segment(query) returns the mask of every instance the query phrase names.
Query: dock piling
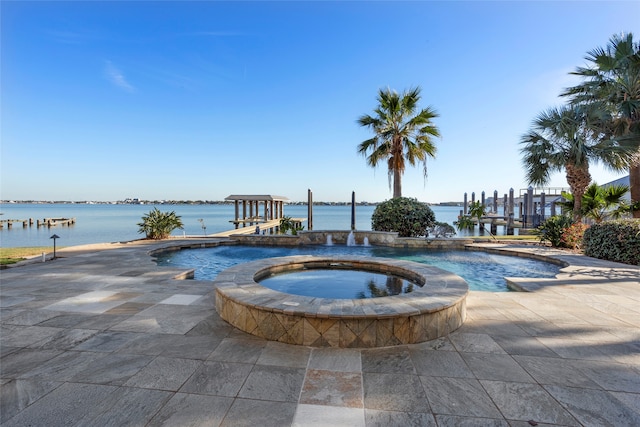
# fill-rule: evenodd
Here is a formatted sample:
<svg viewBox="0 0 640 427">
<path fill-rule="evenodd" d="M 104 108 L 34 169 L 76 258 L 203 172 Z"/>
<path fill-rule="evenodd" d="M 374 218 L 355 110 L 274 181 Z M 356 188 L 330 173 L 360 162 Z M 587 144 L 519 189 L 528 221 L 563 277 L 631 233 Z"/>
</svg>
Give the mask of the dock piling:
<svg viewBox="0 0 640 427">
<path fill-rule="evenodd" d="M 312 230 L 313 228 L 313 197 L 311 189 L 308 189 L 308 230 Z"/>
</svg>

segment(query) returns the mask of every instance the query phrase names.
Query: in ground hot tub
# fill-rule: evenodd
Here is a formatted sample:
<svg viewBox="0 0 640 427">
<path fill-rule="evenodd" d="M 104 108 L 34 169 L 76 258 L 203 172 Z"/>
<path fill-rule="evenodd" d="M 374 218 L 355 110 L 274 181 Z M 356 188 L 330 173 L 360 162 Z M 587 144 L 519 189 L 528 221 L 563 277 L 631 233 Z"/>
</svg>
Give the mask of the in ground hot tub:
<svg viewBox="0 0 640 427">
<path fill-rule="evenodd" d="M 222 318 L 240 330 L 270 340 L 294 344 L 318 347 L 346 347 L 357 348 L 378 347 L 422 342 L 445 336 L 462 325 L 466 317 L 466 297 L 468 293 L 467 283 L 457 275 L 435 267 L 414 262 L 372 257 L 334 257 L 293 256 L 264 259 L 234 266 L 219 273 L 214 282 L 216 289 L 216 309 Z M 393 276 L 407 280 L 416 285 L 411 292 L 390 296 L 362 299 L 329 298 L 294 295 L 269 289 L 257 283 L 264 278 L 286 272 L 312 269 L 351 271 L 366 271 Z"/>
</svg>

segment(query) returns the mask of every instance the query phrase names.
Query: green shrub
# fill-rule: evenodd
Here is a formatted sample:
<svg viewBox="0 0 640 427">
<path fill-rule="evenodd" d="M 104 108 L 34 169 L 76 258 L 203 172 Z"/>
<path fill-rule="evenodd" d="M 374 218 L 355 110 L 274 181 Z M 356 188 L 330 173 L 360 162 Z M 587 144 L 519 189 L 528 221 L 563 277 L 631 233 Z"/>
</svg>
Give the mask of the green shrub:
<svg viewBox="0 0 640 427">
<path fill-rule="evenodd" d="M 183 224 L 180 216 L 177 216 L 174 211 L 168 212 L 162 212 L 155 208 L 151 211 L 142 217 L 142 222 L 137 224 L 140 227 L 138 231 L 140 233 L 145 233 L 147 238 L 157 240 L 165 239 L 168 238 L 173 230 L 183 228 Z"/>
<path fill-rule="evenodd" d="M 411 237 L 426 236 L 428 228 L 432 227 L 435 223 L 435 215 L 429 206 L 425 203 L 418 202 L 415 198 L 397 197 L 381 203 L 376 208 L 372 216 L 372 230 L 377 231 L 397 232 L 400 237 Z"/>
<path fill-rule="evenodd" d="M 454 236 L 456 233 L 455 228 L 451 225 L 447 223 L 436 221 L 433 226 L 428 229 L 428 235 L 437 238 L 448 238 Z"/>
<path fill-rule="evenodd" d="M 589 256 L 602 259 L 636 265 L 640 265 L 640 219 L 626 219 L 622 220 L 614 220 L 592 225 L 584 234 L 584 253 Z"/>
<path fill-rule="evenodd" d="M 549 241 L 552 247 L 566 247 L 562 240 L 563 235 L 565 232 L 574 222 L 571 217 L 563 215 L 557 215 L 549 218 L 535 231 L 535 235 L 537 235 L 541 242 Z"/>
</svg>

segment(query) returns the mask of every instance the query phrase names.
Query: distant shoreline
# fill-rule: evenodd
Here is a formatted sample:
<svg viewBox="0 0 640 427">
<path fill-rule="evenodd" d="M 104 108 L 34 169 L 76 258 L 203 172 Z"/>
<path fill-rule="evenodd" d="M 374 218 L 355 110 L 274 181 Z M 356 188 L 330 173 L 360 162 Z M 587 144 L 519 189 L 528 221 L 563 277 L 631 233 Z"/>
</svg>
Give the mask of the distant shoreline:
<svg viewBox="0 0 640 427">
<path fill-rule="evenodd" d="M 84 204 L 123 205 L 233 205 L 235 202 L 223 201 L 182 200 L 178 201 L 174 200 L 140 200 L 135 202 L 127 201 L 59 201 L 25 200 L 0 200 L 0 204 Z M 332 202 L 314 201 L 313 206 L 350 206 L 352 202 Z M 462 206 L 464 202 L 450 202 L 432 203 L 426 202 L 431 206 Z M 356 206 L 375 206 L 382 202 L 370 202 L 363 201 L 356 202 Z M 296 202 L 287 202 L 288 205 L 307 205 L 307 202 L 298 201 Z"/>
</svg>

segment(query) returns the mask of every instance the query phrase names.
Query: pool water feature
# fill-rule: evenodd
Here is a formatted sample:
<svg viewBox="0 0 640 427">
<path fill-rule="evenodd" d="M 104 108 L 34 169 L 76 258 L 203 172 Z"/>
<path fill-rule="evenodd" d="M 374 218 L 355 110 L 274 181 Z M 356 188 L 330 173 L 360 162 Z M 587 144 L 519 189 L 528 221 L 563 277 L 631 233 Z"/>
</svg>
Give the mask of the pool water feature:
<svg viewBox="0 0 640 427">
<path fill-rule="evenodd" d="M 259 284 L 273 290 L 289 294 L 313 297 L 340 299 L 355 299 L 378 298 L 410 293 L 420 285 L 407 279 L 391 274 L 385 274 L 368 271 L 345 269 L 335 265 L 335 268 L 324 268 L 297 270 L 272 275 L 258 281 Z"/>
<path fill-rule="evenodd" d="M 467 282 L 471 290 L 498 292 L 510 291 L 503 277 L 553 278 L 558 274 L 561 267 L 551 263 L 522 257 L 501 255 L 472 250 L 458 250 L 442 251 L 426 249 L 408 249 L 374 246 L 348 246 L 334 244 L 330 246 L 322 245 L 308 245 L 292 247 L 244 246 L 240 245 L 227 246 L 224 245 L 210 248 L 186 249 L 158 254 L 156 258 L 159 265 L 193 268 L 195 280 L 214 280 L 221 271 L 237 264 L 266 258 L 299 255 L 333 256 L 350 255 L 377 257 L 411 261 L 435 266 L 459 275 Z"/>
</svg>

